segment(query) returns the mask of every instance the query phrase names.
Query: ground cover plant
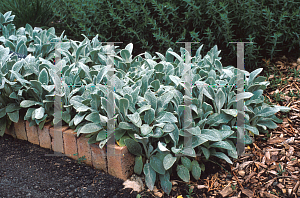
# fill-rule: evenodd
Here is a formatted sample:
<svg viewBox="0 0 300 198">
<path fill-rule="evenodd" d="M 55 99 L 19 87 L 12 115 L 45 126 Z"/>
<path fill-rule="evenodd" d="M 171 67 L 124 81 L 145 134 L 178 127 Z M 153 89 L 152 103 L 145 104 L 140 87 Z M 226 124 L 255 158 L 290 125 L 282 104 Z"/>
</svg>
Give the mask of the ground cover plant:
<svg viewBox="0 0 300 198">
<path fill-rule="evenodd" d="M 89 138 L 89 143 L 99 143 L 99 147 L 103 148 L 109 139 L 114 136 L 119 146 L 127 145 L 129 151 L 136 156 L 134 170 L 136 174 L 144 174 L 147 187 L 152 191 L 155 183 L 159 182 L 164 192 L 170 193 L 172 186 L 170 179 L 172 175 L 176 174 L 185 182 L 189 182 L 192 177 L 198 180 L 205 167 L 201 160 L 217 157 L 230 163 L 237 158 L 236 143 L 236 120 L 239 113 L 243 114 L 245 118 L 245 144 L 253 143 L 250 136 L 268 133 L 268 129 L 275 129 L 282 120 L 276 117 L 275 113 L 280 111 L 287 112 L 290 108 L 265 103 L 263 93 L 269 84 L 265 77 L 258 75 L 262 72 L 262 68 L 257 69 L 250 73 L 230 66 L 223 67 L 217 46 L 215 46 L 202 57 L 201 52 L 203 45 L 199 47 L 194 56 L 181 47 L 179 55 L 170 48 L 164 54 L 156 52 L 157 57 L 147 52 L 132 57 L 133 44 L 129 44 L 123 49 L 117 49 L 113 60 L 115 73 L 112 77 L 108 74 L 111 70 L 107 67 L 111 48 L 99 42 L 98 35 L 91 40 L 86 37 L 82 42 L 70 40 L 62 33 L 59 37 L 55 35 L 55 27 L 47 30 L 34 30 L 29 24 L 16 30 L 12 22 L 11 13 L 0 14 L 1 21 L 0 56 L 1 86 L 0 135 L 4 135 L 4 130 L 13 122 L 18 122 L 20 115 L 19 111 L 24 110 L 24 120 L 30 121 L 30 126 L 37 125 L 41 128 L 49 121 L 54 124 L 60 121 L 54 119 L 54 105 L 55 89 L 61 82 L 57 73 L 61 73 L 63 83 L 61 96 L 63 108 L 62 117 L 63 121 L 76 131 L 78 136 L 83 135 Z M 191 67 L 191 97 L 184 96 L 187 86 L 184 79 L 186 63 Z M 241 72 L 245 77 L 245 92 L 237 94 L 234 84 L 239 80 L 236 76 Z M 55 45 L 57 41 L 61 41 L 60 46 L 61 61 L 54 65 Z M 111 118 L 115 119 L 116 130 L 112 133 L 107 130 L 107 124 Z M 235 103 L 243 99 L 245 112 L 237 112 Z M 115 106 L 115 115 L 108 110 L 114 105 L 107 98 L 108 94 L 113 94 Z M 15 56 L 10 56 L 9 51 L 13 51 L 26 55 L 26 59 L 19 59 Z M 107 86 L 110 80 L 115 82 L 115 91 L 111 93 Z M 188 147 L 184 146 L 184 138 L 188 139 Z M 186 109 L 191 109 L 189 114 L 184 113 Z M 196 154 L 201 154 L 200 158 L 196 158 Z"/>
</svg>

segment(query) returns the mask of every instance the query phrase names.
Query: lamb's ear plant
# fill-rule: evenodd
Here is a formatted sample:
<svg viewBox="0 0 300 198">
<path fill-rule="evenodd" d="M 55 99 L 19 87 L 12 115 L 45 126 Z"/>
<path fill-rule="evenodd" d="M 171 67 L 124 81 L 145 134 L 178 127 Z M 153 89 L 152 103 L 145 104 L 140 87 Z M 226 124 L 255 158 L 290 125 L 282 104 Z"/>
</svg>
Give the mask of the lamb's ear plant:
<svg viewBox="0 0 300 198">
<path fill-rule="evenodd" d="M 24 28 L 19 28 L 16 33 L 13 26 L 0 37 L 0 122 L 0 135 L 4 134 L 5 128 L 13 122 L 18 122 L 20 109 L 23 108 L 26 112 L 24 119 L 32 125 L 38 125 L 41 129 L 48 120 L 55 124 L 59 122 L 54 111 L 54 96 L 60 96 L 62 100 L 62 120 L 77 132 L 77 136 L 83 135 L 89 138 L 88 143 L 99 143 L 99 147 L 103 148 L 109 139 L 114 135 L 119 146 L 127 146 L 128 150 L 135 156 L 134 172 L 139 175 L 144 174 L 147 187 L 153 191 L 156 182 L 160 183 L 165 193 L 170 194 L 172 188 L 171 177 L 175 174 L 185 182 L 189 182 L 192 176 L 197 181 L 205 170 L 204 161 L 211 161 L 216 157 L 232 164 L 232 159 L 237 159 L 236 141 L 237 134 L 236 123 L 238 113 L 245 117 L 245 144 L 251 144 L 252 140 L 249 135 L 258 135 L 276 127 L 276 123 L 283 122 L 274 115 L 279 111 L 287 112 L 290 108 L 264 104 L 263 92 L 269 84 L 264 77 L 258 75 L 262 70 L 261 68 L 249 73 L 230 66 L 224 67 L 221 62 L 220 52 L 216 45 L 204 56 L 200 55 L 203 45 L 199 47 L 194 57 L 181 47 L 179 55 L 170 48 L 164 54 L 157 52 L 157 57 L 146 52 L 133 57 L 133 43 L 128 44 L 124 49 L 117 50 L 113 59 L 114 67 L 108 68 L 110 49 L 109 45 L 102 46 L 98 39 L 98 35 L 90 41 L 84 34 L 83 42 L 68 40 L 63 35 L 59 37 L 55 36 L 55 29 L 41 30 L 32 30 L 32 26 L 28 25 Z M 191 97 L 185 96 L 186 85 L 184 76 L 185 66 L 191 66 Z M 243 72 L 245 80 L 245 92 L 237 94 L 234 86 L 238 80 L 236 76 L 237 72 Z M 26 49 L 29 53 L 26 58 L 20 60 L 8 53 L 12 49 Z M 61 41 L 61 60 L 53 65 L 55 41 Z M 107 127 L 109 117 L 115 120 L 115 130 L 111 132 Z M 237 111 L 236 102 L 244 99 L 244 111 Z M 115 90 L 111 93 L 107 86 L 108 80 L 113 80 Z M 110 94 L 114 99 L 114 104 L 106 98 Z M 54 88 L 62 84 L 60 92 Z M 108 75 L 109 71 L 114 71 L 113 77 Z M 185 63 L 185 58 L 191 61 Z M 57 74 L 61 73 L 61 80 Z"/>
<path fill-rule="evenodd" d="M 1 81 L 0 90 L 1 93 L 0 98 L 0 121 L 1 119 L 0 128 L 0 135 L 3 136 L 6 127 L 8 128 L 12 122 L 17 123 L 19 119 L 20 102 L 24 99 L 22 95 L 22 88 L 27 85 L 28 85 L 28 81 L 24 80 L 19 73 L 20 66 L 22 65 L 22 61 L 10 60 L 9 49 L 2 46 L 0 46 L 0 63 L 1 67 L 0 72 Z"/>
</svg>

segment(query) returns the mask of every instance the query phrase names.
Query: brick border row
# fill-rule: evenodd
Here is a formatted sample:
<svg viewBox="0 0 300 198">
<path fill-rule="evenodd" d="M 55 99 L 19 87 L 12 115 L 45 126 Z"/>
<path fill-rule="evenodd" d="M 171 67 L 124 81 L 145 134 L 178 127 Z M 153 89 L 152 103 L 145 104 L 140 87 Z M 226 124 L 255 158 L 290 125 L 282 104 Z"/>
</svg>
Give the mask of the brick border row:
<svg viewBox="0 0 300 198">
<path fill-rule="evenodd" d="M 46 124 L 42 130 L 37 126 L 29 126 L 29 122 L 20 119 L 18 123 L 14 123 L 10 128 L 5 130 L 5 134 L 11 135 L 15 138 L 28 141 L 41 147 L 53 150 L 53 151 L 61 153 L 73 159 L 78 160 L 78 158 L 85 156 L 86 160 L 83 161 L 84 163 L 97 169 L 102 170 L 107 173 L 123 180 L 127 180 L 133 173 L 134 163 L 135 159 L 133 155 L 129 152 L 126 146 L 120 148 L 118 145 L 114 145 L 115 149 L 115 154 L 111 155 L 108 155 L 107 149 L 112 149 L 113 145 L 105 145 L 101 150 L 98 144 L 89 144 L 88 141 L 89 138 L 82 137 L 84 136 L 77 137 L 77 133 L 72 129 L 67 126 L 62 126 L 62 131 L 55 131 L 54 127 L 51 126 L 51 124 Z"/>
</svg>

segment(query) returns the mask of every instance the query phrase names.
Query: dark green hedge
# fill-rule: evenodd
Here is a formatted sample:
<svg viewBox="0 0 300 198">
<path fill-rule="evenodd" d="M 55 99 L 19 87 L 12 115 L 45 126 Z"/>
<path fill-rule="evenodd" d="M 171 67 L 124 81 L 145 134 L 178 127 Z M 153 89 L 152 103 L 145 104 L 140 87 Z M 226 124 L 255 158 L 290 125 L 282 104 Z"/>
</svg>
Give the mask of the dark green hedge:
<svg viewBox="0 0 300 198">
<path fill-rule="evenodd" d="M 245 66 L 246 70 L 251 71 L 261 66 L 262 62 L 262 58 L 272 58 L 279 55 L 299 56 L 300 38 L 300 2 L 284 0 L 262 0 L 258 1 L 252 0 L 203 0 L 199 1 L 193 0 L 185 0 L 181 1 L 177 0 L 168 1 L 164 0 L 138 0 L 134 1 L 126 0 L 111 0 L 107 1 L 91 0 L 54 0 L 56 1 L 52 6 L 54 15 L 64 23 L 67 35 L 72 35 L 71 39 L 78 40 L 82 40 L 85 38 L 80 34 L 84 34 L 90 39 L 99 33 L 99 40 L 103 42 L 108 41 L 117 41 L 125 43 L 121 47 L 131 42 L 134 43 L 135 48 L 133 56 L 148 50 L 153 56 L 155 52 L 161 52 L 165 51 L 170 47 L 176 51 L 179 51 L 180 47 L 184 47 L 184 44 L 176 44 L 177 41 L 181 42 L 185 41 L 200 42 L 204 44 L 204 51 L 211 49 L 214 45 L 218 45 L 221 51 L 222 62 L 236 66 L 236 44 L 229 44 L 229 42 L 236 42 L 241 41 L 246 42 L 251 41 L 255 44 L 245 44 Z M 200 44 L 193 44 L 192 50 L 193 54 Z"/>
</svg>

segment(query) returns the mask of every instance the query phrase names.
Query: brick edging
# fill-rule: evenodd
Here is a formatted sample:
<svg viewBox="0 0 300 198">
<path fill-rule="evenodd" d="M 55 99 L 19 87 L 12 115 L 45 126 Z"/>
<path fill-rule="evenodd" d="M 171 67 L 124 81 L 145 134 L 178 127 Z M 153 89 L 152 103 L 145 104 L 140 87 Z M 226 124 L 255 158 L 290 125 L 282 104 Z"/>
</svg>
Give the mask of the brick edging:
<svg viewBox="0 0 300 198">
<path fill-rule="evenodd" d="M 18 123 L 14 123 L 10 128 L 5 130 L 5 134 L 11 135 L 15 138 L 28 141 L 41 147 L 50 149 L 56 152 L 64 154 L 70 158 L 77 160 L 81 157 L 85 156 L 86 160 L 82 161 L 86 164 L 96 168 L 125 181 L 133 174 L 134 165 L 134 161 L 135 157 L 128 150 L 126 146 L 120 147 L 117 145 L 114 146 L 115 151 L 115 155 L 107 155 L 107 149 L 113 149 L 113 145 L 105 145 L 101 150 L 98 144 L 88 144 L 88 139 L 83 136 L 77 137 L 77 133 L 72 129 L 67 126 L 62 126 L 61 130 L 58 130 L 50 125 L 51 124 L 46 124 L 42 130 L 37 126 L 29 126 L 29 122 L 20 119 Z"/>
</svg>

